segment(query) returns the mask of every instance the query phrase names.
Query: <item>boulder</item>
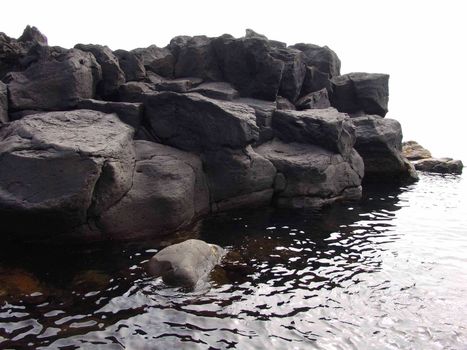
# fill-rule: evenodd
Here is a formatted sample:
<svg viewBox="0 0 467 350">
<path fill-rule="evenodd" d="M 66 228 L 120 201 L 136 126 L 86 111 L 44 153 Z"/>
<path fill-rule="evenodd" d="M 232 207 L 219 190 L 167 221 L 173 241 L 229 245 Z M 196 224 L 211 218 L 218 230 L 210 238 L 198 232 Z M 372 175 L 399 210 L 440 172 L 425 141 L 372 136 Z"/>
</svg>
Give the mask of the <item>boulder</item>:
<svg viewBox="0 0 467 350">
<path fill-rule="evenodd" d="M 299 96 L 301 91 L 306 72 L 305 56 L 301 51 L 289 48 L 287 49 L 276 49 L 271 51 L 271 56 L 284 62 L 284 68 L 282 74 L 279 91 L 280 95 L 288 99 L 293 102 L 295 102 Z"/>
<path fill-rule="evenodd" d="M 0 218 L 5 234 L 53 235 L 74 232 L 87 223 L 89 219 L 99 215 L 120 200 L 131 187 L 134 164 L 134 149 L 132 143 L 133 129 L 121 122 L 116 116 L 88 110 L 76 110 L 65 112 L 51 112 L 30 116 L 10 123 L 0 130 Z"/>
<path fill-rule="evenodd" d="M 205 36 L 195 36 L 193 37 L 177 37 L 172 40 L 169 45 L 169 48 L 176 58 L 174 76 L 178 78 L 185 77 L 198 77 L 208 81 L 222 81 L 222 74 L 218 66 L 217 61 L 216 54 L 212 45 L 212 39 Z"/>
<path fill-rule="evenodd" d="M 32 42 L 37 43 L 43 45 L 48 45 L 48 41 L 46 36 L 40 32 L 37 28 L 33 26 L 27 25 L 22 34 L 18 39 L 19 42 L 28 43 L 28 42 Z"/>
<path fill-rule="evenodd" d="M 124 50 L 117 50 L 113 52 L 118 59 L 121 68 L 125 74 L 125 81 L 142 81 L 146 79 L 146 70 L 144 65 L 142 61 L 135 53 Z"/>
<path fill-rule="evenodd" d="M 72 49 L 62 53 L 57 53 L 52 57 L 47 57 L 32 64 L 24 72 L 13 72 L 9 73 L 5 80 L 8 84 L 9 96 L 9 106 L 10 110 L 37 109 L 42 110 L 62 110 L 74 108 L 80 99 L 93 98 L 96 85 L 101 77 L 101 68 L 91 53 L 81 51 L 81 50 Z"/>
<path fill-rule="evenodd" d="M 118 58 L 113 53 L 107 46 L 88 44 L 76 44 L 75 48 L 83 51 L 92 53 L 101 67 L 102 71 L 102 79 L 97 86 L 97 94 L 102 97 L 110 97 L 115 94 L 119 86 L 125 83 L 125 74 L 120 67 Z"/>
<path fill-rule="evenodd" d="M 9 121 L 8 112 L 8 99 L 7 86 L 3 83 L 0 80 L 0 125 Z"/>
<path fill-rule="evenodd" d="M 348 156 L 344 157 L 340 154 L 315 145 L 296 143 L 284 143 L 278 140 L 274 140 L 257 147 L 255 151 L 270 161 L 278 171 L 275 181 L 275 198 L 277 206 L 297 208 L 310 207 L 319 207 L 340 200 L 360 199 L 361 195 L 361 182 L 363 175 L 363 161 L 355 150 L 351 150 Z"/>
<path fill-rule="evenodd" d="M 140 59 L 147 71 L 151 71 L 157 74 L 166 78 L 174 78 L 175 57 L 172 53 L 168 48 L 160 48 L 155 45 L 152 45 L 146 48 L 138 48 L 131 51 Z"/>
<path fill-rule="evenodd" d="M 249 207 L 270 204 L 273 192 L 272 187 L 276 171 L 271 162 L 258 154 L 249 145 L 246 149 L 240 150 L 221 149 L 204 152 L 202 156 L 203 163 L 209 185 L 212 211 L 220 211 L 230 209 L 237 207 Z"/>
<path fill-rule="evenodd" d="M 258 139 L 258 130 L 253 109 L 245 105 L 228 102 L 214 100 L 195 93 L 181 94 L 170 92 L 163 92 L 156 94 L 147 94 L 145 101 L 145 117 L 153 132 L 163 143 L 186 151 L 201 152 L 205 150 L 212 150 L 220 147 L 243 148 Z"/>
<path fill-rule="evenodd" d="M 154 84 L 154 89 L 157 91 L 170 91 L 180 93 L 185 93 L 189 91 L 191 89 L 192 85 L 192 81 L 188 79 L 179 78 L 181 79 L 167 80 L 163 79 Z"/>
<path fill-rule="evenodd" d="M 296 102 L 296 106 L 297 110 L 316 109 L 325 109 L 331 107 L 328 96 L 328 91 L 324 88 L 323 89 L 308 94 L 302 97 Z"/>
<path fill-rule="evenodd" d="M 132 81 L 124 84 L 119 87 L 118 94 L 118 100 L 124 102 L 143 102 L 145 98 L 145 94 L 149 93 L 153 93 L 155 91 L 153 85 L 148 83 Z"/>
<path fill-rule="evenodd" d="M 273 49 L 268 41 L 264 39 L 256 37 L 251 37 L 236 39 L 228 35 L 224 35 L 213 40 L 212 44 L 215 50 L 224 79 L 232 84 L 239 92 L 241 96 L 274 101 L 278 93 L 285 64 L 281 60 L 274 58 L 271 54 Z"/>
<path fill-rule="evenodd" d="M 122 122 L 132 127 L 136 131 L 138 130 L 141 124 L 142 119 L 143 115 L 143 103 L 116 102 L 102 101 L 98 100 L 88 99 L 79 101 L 77 107 L 80 109 L 86 109 L 98 111 L 108 114 L 116 114 Z"/>
<path fill-rule="evenodd" d="M 186 226 L 209 211 L 209 193 L 199 157 L 167 146 L 146 141 L 135 141 L 136 163 L 132 187 L 122 199 L 99 217 L 98 227 L 113 238 L 126 239 L 145 236 L 166 234 Z"/>
<path fill-rule="evenodd" d="M 351 119 L 346 115 L 338 112 L 334 108 L 314 109 L 302 111 L 284 111 L 278 110 L 273 113 L 272 126 L 276 135 L 284 142 L 294 142 L 318 145 L 334 152 L 340 153 L 345 157 L 351 153 L 355 142 L 355 131 Z"/>
<path fill-rule="evenodd" d="M 269 40 L 265 35 L 261 34 L 258 33 L 251 29 L 247 28 L 245 32 L 245 38 L 257 38 L 267 40 L 271 46 L 272 47 L 277 48 L 284 49 L 287 47 L 286 43 L 274 40 Z"/>
<path fill-rule="evenodd" d="M 211 271 L 221 260 L 224 253 L 223 249 L 216 245 L 207 243 L 203 241 L 194 239 L 190 239 L 183 242 L 166 247 L 153 256 L 148 263 L 148 269 L 149 273 L 156 277 L 161 276 L 165 283 L 172 286 L 180 286 L 192 288 L 196 286 L 198 282 L 207 279 Z"/>
<path fill-rule="evenodd" d="M 195 92 L 207 97 L 220 100 L 231 101 L 238 97 L 239 95 L 238 91 L 230 84 L 225 82 L 207 82 L 199 85 L 191 89 L 190 92 Z"/>
<path fill-rule="evenodd" d="M 451 158 L 430 158 L 426 159 L 422 159 L 414 163 L 415 169 L 420 171 L 437 173 L 448 174 L 458 174 L 458 175 L 462 174 L 463 169 L 463 165 L 462 161 L 458 160 L 454 160 Z"/>
<path fill-rule="evenodd" d="M 426 149 L 419 144 L 415 141 L 408 141 L 402 143 L 402 150 L 403 156 L 407 158 L 409 160 L 418 160 L 423 159 L 432 158 L 430 151 Z"/>
<path fill-rule="evenodd" d="M 328 73 L 332 77 L 340 75 L 341 62 L 336 53 L 327 46 L 321 47 L 317 45 L 309 44 L 299 43 L 289 47 L 295 49 L 302 51 L 304 53 L 306 65 L 316 67 L 320 71 L 324 73 Z"/>
<path fill-rule="evenodd" d="M 321 72 L 318 68 L 314 67 L 306 67 L 305 77 L 302 86 L 300 96 L 304 96 L 310 93 L 318 91 L 323 89 L 323 88 L 327 90 L 328 94 L 332 94 L 332 85 L 329 73 Z"/>
<path fill-rule="evenodd" d="M 331 104 L 341 112 L 352 113 L 362 111 L 367 114 L 375 114 L 384 117 L 388 111 L 389 91 L 388 85 L 389 75 L 385 74 L 357 73 L 351 73 L 332 78 L 332 86 L 333 92 L 331 98 Z"/>
<path fill-rule="evenodd" d="M 296 108 L 294 104 L 292 103 L 287 99 L 281 96 L 277 96 L 276 103 L 276 108 L 279 110 L 296 110 Z"/>
<path fill-rule="evenodd" d="M 351 118 L 355 126 L 356 138 L 355 148 L 362 157 L 365 164 L 365 180 L 376 181 L 388 181 L 392 182 L 397 181 L 412 182 L 417 180 L 417 176 L 414 168 L 407 159 L 402 156 L 402 132 L 400 123 L 392 119 L 384 119 L 378 116 L 373 115 L 361 116 L 363 117 Z"/>
</svg>

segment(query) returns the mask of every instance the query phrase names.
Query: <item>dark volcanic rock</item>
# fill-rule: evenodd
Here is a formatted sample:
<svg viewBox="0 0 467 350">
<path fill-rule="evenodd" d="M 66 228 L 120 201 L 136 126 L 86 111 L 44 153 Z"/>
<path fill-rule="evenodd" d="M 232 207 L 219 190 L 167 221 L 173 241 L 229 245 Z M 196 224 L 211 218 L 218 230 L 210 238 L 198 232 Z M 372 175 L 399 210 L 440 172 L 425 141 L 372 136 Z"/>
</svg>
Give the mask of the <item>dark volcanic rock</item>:
<svg viewBox="0 0 467 350">
<path fill-rule="evenodd" d="M 271 54 L 274 58 L 278 59 L 284 62 L 284 68 L 282 74 L 279 91 L 280 95 L 288 99 L 293 102 L 299 97 L 306 72 L 305 55 L 300 51 L 289 48 L 290 49 L 277 49 L 272 51 Z"/>
<path fill-rule="evenodd" d="M 275 111 L 273 115 L 272 125 L 276 135 L 282 140 L 286 142 L 297 142 L 318 145 L 334 152 L 340 153 L 346 157 L 351 153 L 355 142 L 355 130 L 351 119 L 346 115 L 338 112 L 332 108 L 326 109 L 317 109 L 301 111 Z"/>
<path fill-rule="evenodd" d="M 202 95 L 210 98 L 228 101 L 232 101 L 233 99 L 237 98 L 239 94 L 237 90 L 233 88 L 231 84 L 224 82 L 207 82 L 201 84 L 196 87 L 191 89 L 190 92 L 196 92 L 202 94 Z"/>
<path fill-rule="evenodd" d="M 307 66 L 312 66 L 316 67 L 320 71 L 324 73 L 328 73 L 332 77 L 340 75 L 341 63 L 336 53 L 332 50 L 326 46 L 322 47 L 317 45 L 309 44 L 298 43 L 289 47 L 299 50 L 303 52 L 305 56 L 305 61 Z"/>
<path fill-rule="evenodd" d="M 157 277 L 161 276 L 163 280 L 166 284 L 175 286 L 194 287 L 199 281 L 207 279 L 211 271 L 215 265 L 219 264 L 224 253 L 223 249 L 216 245 L 207 243 L 203 241 L 194 239 L 190 239 L 180 243 L 172 245 L 161 250 L 150 259 L 148 263 L 148 270 L 153 276 Z"/>
<path fill-rule="evenodd" d="M 19 42 L 34 42 L 43 45 L 47 45 L 48 43 L 47 37 L 40 32 L 36 27 L 27 25 L 22 34 L 18 39 Z"/>
<path fill-rule="evenodd" d="M 357 73 L 351 73 L 344 75 L 332 78 L 333 92 L 331 98 L 331 104 L 341 112 L 353 113 L 361 111 L 367 114 L 376 114 L 384 117 L 388 111 L 389 91 L 388 85 L 389 75 L 385 74 Z"/>
<path fill-rule="evenodd" d="M 139 129 L 142 120 L 143 114 L 143 103 L 116 102 L 112 102 L 89 99 L 79 101 L 77 107 L 81 109 L 88 109 L 102 112 L 108 114 L 116 113 L 121 121 L 135 129 L 135 131 Z"/>
<path fill-rule="evenodd" d="M 228 82 L 232 83 L 242 96 L 274 101 L 278 93 L 285 64 L 271 55 L 272 48 L 268 41 L 264 39 L 255 37 L 235 39 L 230 36 L 225 35 L 213 40 L 213 44 L 223 76 Z"/>
<path fill-rule="evenodd" d="M 412 182 L 416 180 L 417 176 L 413 166 L 402 154 L 402 133 L 401 126 L 398 121 L 391 119 L 384 119 L 378 116 L 361 116 L 363 117 L 352 118 L 356 132 L 356 139 L 355 148 L 362 157 L 365 164 L 365 180 L 376 181 L 384 181 L 388 182 L 403 181 Z"/>
<path fill-rule="evenodd" d="M 296 103 L 297 110 L 316 109 L 322 109 L 331 107 L 328 96 L 328 93 L 326 89 L 321 89 L 323 90 L 316 91 L 308 94 L 299 99 Z"/>
<path fill-rule="evenodd" d="M 0 80 L 0 125 L 9 121 L 8 112 L 8 101 L 7 86 L 3 83 Z"/>
<path fill-rule="evenodd" d="M 463 168 L 463 163 L 459 160 L 454 160 L 451 158 L 430 158 L 426 159 L 422 159 L 414 163 L 415 169 L 420 171 L 437 173 L 450 174 L 462 174 Z"/>
<path fill-rule="evenodd" d="M 239 150 L 220 149 L 216 151 L 209 151 L 204 153 L 202 157 L 205 170 L 207 175 L 211 197 L 211 206 L 213 211 L 231 209 L 237 207 L 247 207 L 270 204 L 273 192 L 272 187 L 276 171 L 271 162 L 253 151 L 250 146 L 245 149 Z"/>
<path fill-rule="evenodd" d="M 152 45 L 146 48 L 138 48 L 131 51 L 140 59 L 147 71 L 151 71 L 166 78 L 174 78 L 175 57 L 172 53 L 168 48 L 160 48 L 154 45 Z"/>
<path fill-rule="evenodd" d="M 361 182 L 363 175 L 363 162 L 360 156 L 353 149 L 345 160 L 342 155 L 314 145 L 294 143 L 284 143 L 276 140 L 264 144 L 256 148 L 257 152 L 272 162 L 278 172 L 275 183 L 275 192 L 276 204 L 281 207 L 291 207 L 295 208 L 310 207 L 319 207 L 338 200 L 359 199 L 361 195 Z"/>
<path fill-rule="evenodd" d="M 199 152 L 221 147 L 242 148 L 258 139 L 258 129 L 255 120 L 254 110 L 244 105 L 227 102 L 216 101 L 195 93 L 181 94 L 170 92 L 147 95 L 145 102 L 145 117 L 151 127 L 154 134 L 164 143 L 188 151 Z"/>
<path fill-rule="evenodd" d="M 14 233 L 35 235 L 42 234 L 50 235 L 74 231 L 87 222 L 90 216 L 98 215 L 115 203 L 130 189 L 134 163 L 134 151 L 132 143 L 133 130 L 119 121 L 116 116 L 88 110 L 78 110 L 66 112 L 52 112 L 29 116 L 11 123 L 0 130 L 0 218 L 6 233 Z"/>
<path fill-rule="evenodd" d="M 181 228 L 189 224 L 195 219 L 209 211 L 209 193 L 199 157 L 170 147 L 146 141 L 135 141 L 136 157 L 136 165 L 131 189 L 121 200 L 100 216 L 98 226 L 105 232 L 116 238 L 132 238 L 151 235 L 161 235 Z"/>
<path fill-rule="evenodd" d="M 117 50 L 113 52 L 118 59 L 121 68 L 125 74 L 126 81 L 142 81 L 146 79 L 146 70 L 144 65 L 142 61 L 135 53 L 124 50 Z"/>
<path fill-rule="evenodd" d="M 97 94 L 102 97 L 108 97 L 114 95 L 119 86 L 125 83 L 125 74 L 120 67 L 118 58 L 113 53 L 107 46 L 88 44 L 79 44 L 74 46 L 75 48 L 83 51 L 92 53 L 101 67 L 102 71 L 102 79 L 97 86 Z"/>
<path fill-rule="evenodd" d="M 287 99 L 281 96 L 278 96 L 276 100 L 276 108 L 279 110 L 296 110 L 296 108 L 294 104 L 292 103 Z"/>
<path fill-rule="evenodd" d="M 174 92 L 183 93 L 187 92 L 191 89 L 192 85 L 192 81 L 190 79 L 186 79 L 180 78 L 181 79 L 167 80 L 162 80 L 156 83 L 155 84 L 154 89 L 157 91 L 170 91 Z"/>
<path fill-rule="evenodd" d="M 310 93 L 318 91 L 324 88 L 327 90 L 328 94 L 332 93 L 332 84 L 330 79 L 330 75 L 327 73 L 321 72 L 318 68 L 314 67 L 307 67 L 304 80 L 302 85 L 301 96 L 304 96 Z"/>
<path fill-rule="evenodd" d="M 415 141 L 408 141 L 402 143 L 402 152 L 404 156 L 405 157 L 409 160 L 418 160 L 423 159 L 432 158 L 432 156 L 430 152 Z"/>
<path fill-rule="evenodd" d="M 126 102 L 143 102 L 145 98 L 145 94 L 149 93 L 153 93 L 155 91 L 152 84 L 142 82 L 138 82 L 132 81 L 133 82 L 128 82 L 120 86 L 118 92 L 118 97 L 119 101 Z"/>
<path fill-rule="evenodd" d="M 95 87 L 101 76 L 101 69 L 99 65 L 92 54 L 78 50 L 72 49 L 62 54 L 39 61 L 31 65 L 24 72 L 10 72 L 7 78 L 9 93 L 9 109 L 14 110 L 32 109 L 53 110 L 68 109 L 76 106 L 78 99 L 94 98 Z"/>
</svg>

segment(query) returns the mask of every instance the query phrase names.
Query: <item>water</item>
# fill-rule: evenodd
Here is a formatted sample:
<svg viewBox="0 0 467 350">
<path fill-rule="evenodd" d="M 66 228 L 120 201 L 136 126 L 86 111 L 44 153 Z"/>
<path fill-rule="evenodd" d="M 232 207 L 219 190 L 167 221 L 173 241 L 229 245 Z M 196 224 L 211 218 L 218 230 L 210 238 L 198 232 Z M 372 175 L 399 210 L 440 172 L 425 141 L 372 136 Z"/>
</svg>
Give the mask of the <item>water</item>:
<svg viewBox="0 0 467 350">
<path fill-rule="evenodd" d="M 254 349 L 263 348 L 296 349 L 467 349 L 467 178 L 422 174 L 419 183 L 405 188 L 367 189 L 363 202 L 334 206 L 320 212 L 269 210 L 230 213 L 211 218 L 201 226 L 196 236 L 225 247 L 230 251 L 223 265 L 213 272 L 210 282 L 191 292 L 164 286 L 161 281 L 146 275 L 143 263 L 168 242 L 158 241 L 121 244 L 108 243 L 90 247 L 73 247 L 1 246 L 0 255 L 0 348 L 80 349 L 208 349 Z"/>
</svg>

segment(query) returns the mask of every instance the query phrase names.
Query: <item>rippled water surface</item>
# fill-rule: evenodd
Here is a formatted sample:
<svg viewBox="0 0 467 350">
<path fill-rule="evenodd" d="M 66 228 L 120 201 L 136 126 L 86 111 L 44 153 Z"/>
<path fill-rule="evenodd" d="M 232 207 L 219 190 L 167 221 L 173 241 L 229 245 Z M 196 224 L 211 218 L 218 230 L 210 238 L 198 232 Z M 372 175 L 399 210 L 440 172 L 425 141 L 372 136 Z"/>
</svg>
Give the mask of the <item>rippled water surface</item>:
<svg viewBox="0 0 467 350">
<path fill-rule="evenodd" d="M 144 270 L 144 262 L 168 242 L 143 242 L 127 244 L 105 244 L 83 247 L 0 246 L 0 348 L 95 349 L 230 349 L 256 349 L 260 348 L 299 349 L 467 349 L 467 177 L 422 175 L 419 183 L 405 188 L 367 188 L 363 202 L 334 206 L 319 212 L 268 210 L 231 213 L 210 218 L 200 228 L 197 237 L 228 248 L 229 252 L 222 265 L 212 273 L 210 282 L 199 286 L 194 292 L 165 287 L 160 280 L 149 277 Z"/>
</svg>

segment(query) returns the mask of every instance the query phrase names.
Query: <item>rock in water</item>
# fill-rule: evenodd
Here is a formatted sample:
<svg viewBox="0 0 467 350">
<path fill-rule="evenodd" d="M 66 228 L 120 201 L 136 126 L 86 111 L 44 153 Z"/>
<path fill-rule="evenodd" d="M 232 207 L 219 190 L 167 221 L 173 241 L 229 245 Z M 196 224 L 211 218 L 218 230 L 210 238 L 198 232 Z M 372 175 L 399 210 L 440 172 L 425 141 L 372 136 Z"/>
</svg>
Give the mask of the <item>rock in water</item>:
<svg viewBox="0 0 467 350">
<path fill-rule="evenodd" d="M 420 171 L 448 174 L 462 174 L 463 168 L 463 163 L 459 160 L 454 160 L 451 158 L 429 158 L 427 159 L 423 159 L 418 161 L 414 163 L 416 169 Z"/>
<path fill-rule="evenodd" d="M 412 160 L 418 160 L 423 159 L 432 158 L 432 156 L 430 152 L 415 141 L 407 141 L 402 144 L 402 150 L 403 154 L 407 159 Z"/>
<path fill-rule="evenodd" d="M 198 281 L 207 278 L 214 266 L 220 263 L 223 253 L 223 249 L 216 245 L 207 243 L 203 241 L 194 239 L 190 239 L 181 243 L 172 245 L 160 251 L 151 258 L 148 263 L 148 269 L 151 274 L 157 277 L 161 276 L 163 280 L 166 284 L 174 286 L 195 287 Z"/>
</svg>

